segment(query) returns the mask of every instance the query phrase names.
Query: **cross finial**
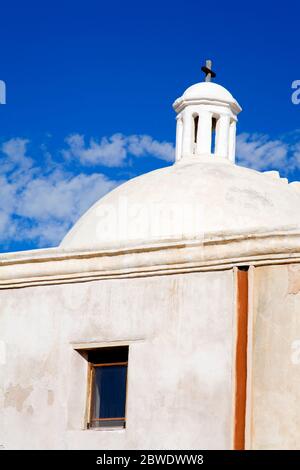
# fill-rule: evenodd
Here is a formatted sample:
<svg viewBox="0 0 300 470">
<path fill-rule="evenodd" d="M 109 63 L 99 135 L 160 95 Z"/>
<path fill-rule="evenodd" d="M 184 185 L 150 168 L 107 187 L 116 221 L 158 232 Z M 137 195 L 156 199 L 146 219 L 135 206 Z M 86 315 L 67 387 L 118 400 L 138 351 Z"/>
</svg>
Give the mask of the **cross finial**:
<svg viewBox="0 0 300 470">
<path fill-rule="evenodd" d="M 212 71 L 212 61 L 210 60 L 206 60 L 206 62 L 205 66 L 202 66 L 201 69 L 205 74 L 205 81 L 210 83 L 211 79 L 216 77 L 216 73 Z"/>
</svg>

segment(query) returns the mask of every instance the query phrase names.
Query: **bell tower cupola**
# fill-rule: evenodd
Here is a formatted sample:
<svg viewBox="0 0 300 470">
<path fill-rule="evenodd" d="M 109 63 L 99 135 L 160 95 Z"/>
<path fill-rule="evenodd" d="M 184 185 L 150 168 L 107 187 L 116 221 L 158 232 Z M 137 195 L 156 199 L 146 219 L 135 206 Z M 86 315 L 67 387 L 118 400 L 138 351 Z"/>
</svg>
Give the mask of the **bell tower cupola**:
<svg viewBox="0 0 300 470">
<path fill-rule="evenodd" d="M 199 160 L 215 159 L 215 161 L 224 161 L 235 163 L 235 153 L 236 131 L 237 116 L 241 109 L 239 104 L 225 88 L 211 81 L 216 75 L 212 70 L 212 64 L 210 60 L 206 60 L 206 65 L 201 68 L 205 75 L 205 81 L 193 85 L 186 90 L 181 97 L 174 102 L 173 106 L 177 114 L 176 145 L 176 163 L 184 163 Z"/>
</svg>

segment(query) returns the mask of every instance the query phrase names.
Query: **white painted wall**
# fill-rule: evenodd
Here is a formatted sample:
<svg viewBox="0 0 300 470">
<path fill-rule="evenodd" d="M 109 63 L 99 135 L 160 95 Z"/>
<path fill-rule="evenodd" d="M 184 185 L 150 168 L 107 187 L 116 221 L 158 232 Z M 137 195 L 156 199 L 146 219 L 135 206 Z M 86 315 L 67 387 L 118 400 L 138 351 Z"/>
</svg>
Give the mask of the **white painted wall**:
<svg viewBox="0 0 300 470">
<path fill-rule="evenodd" d="M 3 355 L 0 370 L 0 444 L 8 449 L 71 448 L 125 449 L 136 448 L 220 448 L 231 448 L 232 420 L 232 380 L 234 315 L 233 272 L 229 270 L 131 279 L 107 280 L 83 283 L 33 287 L 0 291 L 0 325 L 2 348 L 6 350 L 6 359 Z M 71 342 L 94 342 L 130 341 L 128 378 L 127 429 L 118 431 L 84 430 L 87 362 L 72 347 Z"/>
<path fill-rule="evenodd" d="M 252 318 L 252 339 L 250 343 L 250 353 L 252 357 L 252 374 L 249 374 L 250 385 L 249 389 L 253 392 L 248 404 L 249 411 L 248 424 L 249 432 L 248 439 L 250 448 L 257 449 L 300 449 L 300 301 L 300 263 L 280 266 L 257 267 L 254 271 L 254 306 Z"/>
</svg>

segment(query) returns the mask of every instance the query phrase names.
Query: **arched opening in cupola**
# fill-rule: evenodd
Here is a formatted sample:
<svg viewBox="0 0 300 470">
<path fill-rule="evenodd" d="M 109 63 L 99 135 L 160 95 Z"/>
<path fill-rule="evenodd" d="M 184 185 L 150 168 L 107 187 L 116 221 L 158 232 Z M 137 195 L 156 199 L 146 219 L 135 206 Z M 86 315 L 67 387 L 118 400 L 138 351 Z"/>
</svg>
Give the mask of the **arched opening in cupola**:
<svg viewBox="0 0 300 470">
<path fill-rule="evenodd" d="M 196 147 L 198 136 L 198 130 L 199 116 L 197 115 L 193 115 L 193 153 L 197 152 L 196 151 Z"/>
<path fill-rule="evenodd" d="M 195 115 L 193 119 L 194 119 L 194 143 L 197 143 L 198 128 L 199 116 L 197 115 Z"/>
<path fill-rule="evenodd" d="M 212 127 L 211 144 L 211 154 L 215 154 L 216 145 L 217 129 L 217 119 L 218 118 L 214 117 L 212 119 Z"/>
</svg>

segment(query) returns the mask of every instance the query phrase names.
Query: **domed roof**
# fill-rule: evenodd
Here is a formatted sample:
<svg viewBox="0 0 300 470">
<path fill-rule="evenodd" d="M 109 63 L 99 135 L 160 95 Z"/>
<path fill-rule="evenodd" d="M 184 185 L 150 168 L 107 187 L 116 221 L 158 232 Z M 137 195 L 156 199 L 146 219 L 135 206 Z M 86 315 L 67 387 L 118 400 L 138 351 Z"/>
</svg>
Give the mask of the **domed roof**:
<svg viewBox="0 0 300 470">
<path fill-rule="evenodd" d="M 202 240 L 214 236 L 222 236 L 248 235 L 300 229 L 300 191 L 283 180 L 253 170 L 228 163 L 218 163 L 211 161 L 177 164 L 142 175 L 123 184 L 102 198 L 84 214 L 62 241 L 61 246 L 66 249 L 85 250 L 128 247 L 170 241 Z"/>
<path fill-rule="evenodd" d="M 241 107 L 232 95 L 227 89 L 220 85 L 212 82 L 201 82 L 193 85 L 186 89 L 182 96 L 175 101 L 173 106 L 176 107 L 183 102 L 196 101 L 206 100 L 210 102 L 216 102 L 225 103 L 231 105 L 235 107 L 240 111 Z"/>
<path fill-rule="evenodd" d="M 201 82 L 193 85 L 186 89 L 182 96 L 186 99 L 196 99 L 203 98 L 211 100 L 212 99 L 216 99 L 230 103 L 234 103 L 235 100 L 230 92 L 222 86 L 213 82 Z"/>
</svg>

